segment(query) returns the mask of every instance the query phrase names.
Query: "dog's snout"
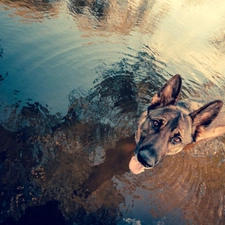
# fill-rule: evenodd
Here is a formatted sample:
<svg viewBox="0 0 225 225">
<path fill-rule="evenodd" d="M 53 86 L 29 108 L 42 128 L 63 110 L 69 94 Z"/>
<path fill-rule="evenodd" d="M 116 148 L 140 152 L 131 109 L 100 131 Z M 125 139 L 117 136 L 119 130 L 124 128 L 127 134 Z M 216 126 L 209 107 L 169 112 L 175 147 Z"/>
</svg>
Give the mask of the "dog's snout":
<svg viewBox="0 0 225 225">
<path fill-rule="evenodd" d="M 140 163 L 144 166 L 148 168 L 153 167 L 155 166 L 158 160 L 157 161 L 157 156 L 156 151 L 152 148 L 147 146 L 142 148 L 141 148 L 138 153 L 137 157 Z"/>
</svg>

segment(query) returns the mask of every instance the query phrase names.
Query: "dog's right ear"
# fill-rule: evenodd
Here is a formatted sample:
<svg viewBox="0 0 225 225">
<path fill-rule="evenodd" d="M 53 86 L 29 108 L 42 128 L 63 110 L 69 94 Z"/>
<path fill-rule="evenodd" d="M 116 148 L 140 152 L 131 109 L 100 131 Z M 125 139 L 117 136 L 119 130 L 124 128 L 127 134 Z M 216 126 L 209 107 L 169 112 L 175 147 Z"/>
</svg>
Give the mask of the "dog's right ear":
<svg viewBox="0 0 225 225">
<path fill-rule="evenodd" d="M 210 124 L 218 115 L 223 105 L 223 102 L 220 100 L 215 100 L 203 106 L 197 110 L 189 114 L 192 119 L 193 123 L 192 127 L 193 131 L 193 136 L 196 142 L 197 141 L 201 139 L 202 139 L 202 134 L 204 134 L 205 130 L 206 127 L 210 125 Z"/>
<path fill-rule="evenodd" d="M 152 101 L 149 107 L 148 106 L 148 110 L 160 107 L 163 107 L 172 104 L 176 104 L 177 100 L 178 100 L 181 89 L 182 84 L 182 80 L 180 75 L 178 74 L 176 75 L 175 75 L 169 80 L 167 82 L 161 89 L 158 93 L 153 96 Z"/>
</svg>

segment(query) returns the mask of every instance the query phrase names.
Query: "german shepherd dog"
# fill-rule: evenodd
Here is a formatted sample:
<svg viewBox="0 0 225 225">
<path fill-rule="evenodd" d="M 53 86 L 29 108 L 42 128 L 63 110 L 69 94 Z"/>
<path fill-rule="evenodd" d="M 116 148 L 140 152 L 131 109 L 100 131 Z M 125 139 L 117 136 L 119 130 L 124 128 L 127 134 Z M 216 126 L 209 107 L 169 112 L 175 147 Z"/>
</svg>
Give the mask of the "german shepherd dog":
<svg viewBox="0 0 225 225">
<path fill-rule="evenodd" d="M 138 123 L 138 127 L 135 135 L 136 147 L 134 151 L 135 155 L 131 159 L 129 165 L 130 171 L 137 175 L 147 169 L 155 167 L 166 155 L 172 155 L 180 152 L 183 148 L 189 144 L 203 140 L 210 139 L 221 135 L 225 133 L 225 109 L 222 108 L 223 104 L 222 100 L 215 100 L 208 103 L 203 101 L 191 100 L 186 100 L 178 101 L 179 96 L 182 84 L 182 80 L 180 75 L 175 75 L 169 80 L 167 82 L 158 93 L 153 96 L 151 103 L 146 110 L 141 116 Z"/>
</svg>

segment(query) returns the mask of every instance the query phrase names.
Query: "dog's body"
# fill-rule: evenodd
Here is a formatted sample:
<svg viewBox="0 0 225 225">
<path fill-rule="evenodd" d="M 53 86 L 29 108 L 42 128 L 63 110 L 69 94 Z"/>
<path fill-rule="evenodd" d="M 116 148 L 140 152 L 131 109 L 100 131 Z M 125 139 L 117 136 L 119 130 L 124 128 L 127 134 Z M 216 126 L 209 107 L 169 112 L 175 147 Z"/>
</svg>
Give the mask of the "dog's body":
<svg viewBox="0 0 225 225">
<path fill-rule="evenodd" d="M 176 154 L 189 144 L 203 140 L 213 138 L 221 135 L 225 133 L 225 109 L 221 100 L 217 100 L 207 103 L 203 101 L 189 100 L 178 101 L 181 88 L 181 79 L 180 75 L 174 75 L 153 98 L 148 110 L 143 113 L 140 118 L 138 123 L 138 127 L 135 138 L 137 144 L 135 150 L 135 156 L 131 158 L 129 166 L 131 171 L 135 174 L 139 174 L 146 169 L 154 167 L 162 160 L 164 156 Z"/>
</svg>

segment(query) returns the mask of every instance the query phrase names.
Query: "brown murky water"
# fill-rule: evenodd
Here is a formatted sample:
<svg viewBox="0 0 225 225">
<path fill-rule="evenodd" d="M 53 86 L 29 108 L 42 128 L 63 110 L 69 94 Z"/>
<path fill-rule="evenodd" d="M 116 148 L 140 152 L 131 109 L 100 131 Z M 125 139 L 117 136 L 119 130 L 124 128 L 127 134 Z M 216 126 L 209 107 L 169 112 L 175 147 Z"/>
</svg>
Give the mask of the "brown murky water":
<svg viewBox="0 0 225 225">
<path fill-rule="evenodd" d="M 77 225 L 92 224 L 145 225 L 154 224 L 225 224 L 225 138 L 221 137 L 193 146 L 174 156 L 167 156 L 160 165 L 139 175 L 134 175 L 129 172 L 128 163 L 135 147 L 134 134 L 138 117 L 148 104 L 153 95 L 172 74 L 180 73 L 183 78 L 182 98 L 191 97 L 207 98 L 224 95 L 225 79 L 225 44 L 224 40 L 225 16 L 225 1 L 116 1 L 112 0 L 106 1 L 17 1 L 1 0 L 0 5 L 0 166 L 0 223 L 5 225 L 48 224 L 70 224 Z"/>
</svg>

